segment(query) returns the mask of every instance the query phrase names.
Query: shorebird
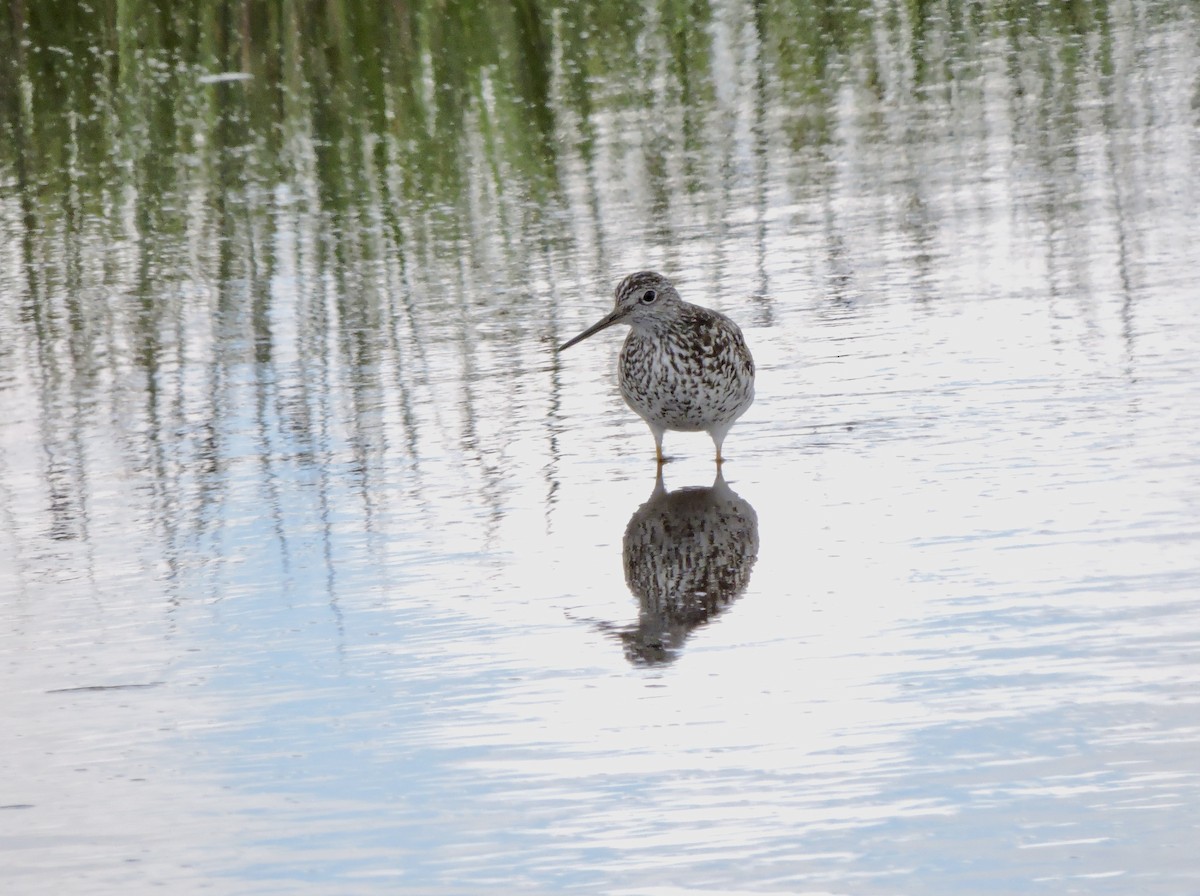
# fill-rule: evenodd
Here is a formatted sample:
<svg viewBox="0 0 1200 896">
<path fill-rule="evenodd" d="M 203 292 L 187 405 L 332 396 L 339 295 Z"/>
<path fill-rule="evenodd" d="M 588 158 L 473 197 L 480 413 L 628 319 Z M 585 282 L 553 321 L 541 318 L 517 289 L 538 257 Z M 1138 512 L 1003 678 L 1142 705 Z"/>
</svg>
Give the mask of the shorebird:
<svg viewBox="0 0 1200 896">
<path fill-rule="evenodd" d="M 683 301 L 673 284 L 659 273 L 644 271 L 628 275 L 616 288 L 613 312 L 556 349 L 560 352 L 619 322 L 631 326 L 618 358 L 618 385 L 627 404 L 647 423 L 655 439 L 657 461 L 663 464 L 662 439 L 667 430 L 690 432 L 706 431 L 714 441 L 717 465 L 723 463 L 722 446 L 729 429 L 750 406 L 754 397 L 754 363 L 739 326 L 723 314 Z"/>
</svg>

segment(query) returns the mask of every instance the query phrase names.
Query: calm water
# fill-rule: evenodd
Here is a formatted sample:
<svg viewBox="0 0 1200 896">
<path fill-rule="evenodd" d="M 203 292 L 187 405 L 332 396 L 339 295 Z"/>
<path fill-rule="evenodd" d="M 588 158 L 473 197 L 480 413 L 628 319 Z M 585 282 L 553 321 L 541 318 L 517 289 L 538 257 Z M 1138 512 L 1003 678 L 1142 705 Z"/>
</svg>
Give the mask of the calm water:
<svg viewBox="0 0 1200 896">
<path fill-rule="evenodd" d="M 0 732 L 0 863 L 8 893 L 372 893 L 1193 894 L 1200 886 L 1200 324 L 1200 9 L 1194 3 L 850 3 L 816 11 L 783 3 L 427 5 L 178 4 L 169 14 L 115 0 L 86 15 L 16 2 L 4 22 L 0 159 L 0 665 L 7 721 Z M 608 332 L 556 358 L 552 346 L 602 316 L 621 275 L 650 266 L 674 276 L 684 295 L 738 319 L 758 360 L 758 400 L 729 436 L 721 480 L 706 435 L 668 434 L 663 482 L 656 483 L 651 434 L 619 399 L 612 370 L 621 335 Z"/>
</svg>

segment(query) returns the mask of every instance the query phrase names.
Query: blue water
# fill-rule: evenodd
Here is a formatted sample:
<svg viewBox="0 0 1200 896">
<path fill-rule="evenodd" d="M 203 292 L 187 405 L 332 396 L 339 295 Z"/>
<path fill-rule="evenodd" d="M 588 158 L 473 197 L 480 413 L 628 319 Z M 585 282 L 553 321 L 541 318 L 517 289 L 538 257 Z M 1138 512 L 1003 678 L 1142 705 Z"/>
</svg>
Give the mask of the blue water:
<svg viewBox="0 0 1200 896">
<path fill-rule="evenodd" d="M 1030 109 L 997 55 L 957 94 L 917 97 L 887 52 L 880 88 L 847 81 L 829 106 L 834 136 L 821 159 L 793 152 L 786 121 L 757 114 L 740 91 L 752 62 L 733 53 L 730 94 L 715 100 L 732 119 L 729 177 L 671 192 L 677 228 L 664 240 L 638 184 L 645 161 L 629 155 L 628 118 L 600 119 L 594 169 L 565 152 L 567 242 L 528 249 L 521 269 L 492 264 L 514 235 L 481 225 L 464 252 L 425 259 L 401 277 L 388 256 L 321 273 L 306 253 L 326 222 L 297 210 L 294 184 L 271 193 L 274 262 L 257 324 L 193 281 L 166 347 L 146 366 L 120 302 L 82 340 L 65 310 L 38 332 L 26 314 L 28 282 L 4 268 L 0 350 L 0 656 L 8 721 L 0 738 L 0 853 L 11 892 L 420 893 L 1187 893 L 1200 891 L 1200 671 L 1200 356 L 1195 294 L 1197 190 L 1192 29 L 1120 19 L 1112 38 L 1128 91 L 1106 92 L 1099 68 L 1063 127 L 1028 128 Z M 615 332 L 556 358 L 551 347 L 600 316 L 620 275 L 650 265 L 671 272 L 684 295 L 738 319 L 758 360 L 758 400 L 725 442 L 727 486 L 755 517 L 753 565 L 715 610 L 687 624 L 659 620 L 626 582 L 627 527 L 655 490 L 652 438 L 614 388 Z M 714 485 L 711 444 L 704 434 L 667 434 L 666 489 Z M 127 244 L 83 260 L 112 286 L 136 255 Z M 3 200 L 5 257 L 17 255 L 13 203 Z"/>
</svg>

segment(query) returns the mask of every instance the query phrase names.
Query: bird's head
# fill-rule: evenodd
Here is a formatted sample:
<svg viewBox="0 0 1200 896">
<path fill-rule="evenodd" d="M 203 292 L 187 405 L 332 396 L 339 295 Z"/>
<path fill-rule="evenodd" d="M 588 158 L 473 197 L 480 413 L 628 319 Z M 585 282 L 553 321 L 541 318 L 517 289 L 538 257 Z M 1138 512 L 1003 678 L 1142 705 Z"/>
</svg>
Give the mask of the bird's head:
<svg viewBox="0 0 1200 896">
<path fill-rule="evenodd" d="M 625 277 L 615 290 L 614 308 L 606 317 L 559 347 L 558 351 L 562 351 L 598 332 L 618 323 L 624 323 L 638 329 L 653 330 L 670 322 L 679 311 L 682 301 L 673 284 L 660 274 L 650 271 L 641 271 Z"/>
</svg>

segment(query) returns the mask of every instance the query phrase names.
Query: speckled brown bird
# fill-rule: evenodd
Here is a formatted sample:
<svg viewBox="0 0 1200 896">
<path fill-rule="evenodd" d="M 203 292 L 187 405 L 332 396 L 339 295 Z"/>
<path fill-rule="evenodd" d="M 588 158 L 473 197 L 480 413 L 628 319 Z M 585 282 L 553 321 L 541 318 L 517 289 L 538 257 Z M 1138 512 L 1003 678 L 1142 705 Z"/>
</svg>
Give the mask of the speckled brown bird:
<svg viewBox="0 0 1200 896">
<path fill-rule="evenodd" d="M 620 322 L 631 328 L 619 355 L 618 374 L 620 390 L 627 404 L 648 424 L 655 439 L 657 460 L 663 463 L 662 441 L 665 431 L 707 432 L 715 443 L 717 464 L 723 463 L 722 446 L 727 433 L 753 402 L 755 369 L 753 360 L 740 328 L 725 315 L 684 301 L 670 281 L 656 272 L 644 271 L 628 275 L 616 288 L 614 309 L 609 315 L 558 348 L 560 352 L 598 332 Z"/>
</svg>

